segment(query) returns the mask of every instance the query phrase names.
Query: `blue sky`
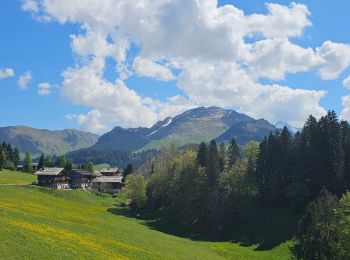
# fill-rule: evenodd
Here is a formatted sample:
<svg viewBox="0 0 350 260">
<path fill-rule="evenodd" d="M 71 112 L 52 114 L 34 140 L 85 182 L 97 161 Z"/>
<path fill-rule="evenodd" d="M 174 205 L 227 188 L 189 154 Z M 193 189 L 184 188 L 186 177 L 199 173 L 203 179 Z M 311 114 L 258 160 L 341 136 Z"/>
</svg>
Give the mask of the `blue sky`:
<svg viewBox="0 0 350 260">
<path fill-rule="evenodd" d="M 232 98 L 232 103 L 216 97 L 207 102 L 194 94 L 190 89 L 194 83 L 186 81 L 187 78 L 162 80 L 138 72 L 121 79 L 127 88 L 127 93 L 133 96 L 132 89 L 136 94 L 135 99 L 142 99 L 142 106 L 148 107 L 148 98 L 152 99 L 152 111 L 147 113 L 145 121 L 134 115 L 130 115 L 118 106 L 112 111 L 100 104 L 104 100 L 97 104 L 89 105 L 88 101 L 67 97 L 70 90 L 76 94 L 72 86 L 66 86 L 63 92 L 61 89 L 64 81 L 68 77 L 61 74 L 72 67 L 83 68 L 92 62 L 91 53 L 86 57 L 72 47 L 71 35 L 86 36 L 87 30 L 82 27 L 84 21 L 92 24 L 91 20 L 82 21 L 80 16 L 73 22 L 58 22 L 64 11 L 44 9 L 46 1 L 2 1 L 0 11 L 0 33 L 1 37 L 0 60 L 0 69 L 12 68 L 15 75 L 0 79 L 1 109 L 0 126 L 15 125 L 27 125 L 39 128 L 57 129 L 76 128 L 98 132 L 106 131 L 115 125 L 130 126 L 149 125 L 164 117 L 197 105 L 216 105 L 226 107 L 241 107 L 240 111 L 258 117 L 264 117 L 272 121 L 282 120 L 299 122 L 303 120 L 303 115 L 297 118 L 290 115 L 278 114 L 269 118 L 271 111 L 266 109 L 262 114 L 251 110 L 246 104 L 241 105 Z M 302 36 L 289 38 L 289 42 L 304 48 L 311 48 L 315 51 L 326 41 L 346 44 L 350 43 L 350 17 L 347 13 L 350 8 L 350 2 L 345 0 L 334 1 L 328 0 L 297 1 L 297 3 L 306 5 L 310 13 L 308 18 L 313 24 L 302 29 Z M 294 89 L 324 91 L 328 92 L 319 102 L 319 106 L 327 110 L 332 108 L 340 115 L 344 109 L 340 97 L 349 95 L 349 89 L 343 87 L 343 80 L 350 75 L 350 70 L 348 66 L 335 78 L 330 80 L 321 79 L 317 68 L 291 73 L 287 72 L 284 80 L 273 77 L 262 77 L 257 79 L 258 84 L 269 85 L 276 84 Z M 147 57 L 145 49 L 149 42 L 130 41 L 126 59 L 121 62 L 114 58 L 103 56 L 105 63 L 102 78 L 107 84 L 121 78 L 121 74 L 115 69 L 118 63 L 129 66 L 128 71 L 132 70 L 132 64 L 137 56 Z M 268 13 L 265 1 L 231 0 L 233 1 L 219 1 L 219 7 L 228 4 L 242 10 L 247 15 Z M 165 58 L 153 60 L 162 66 L 174 62 L 173 56 L 179 55 L 176 60 L 185 60 L 184 53 L 164 53 Z M 20 76 L 29 71 L 33 78 L 28 82 L 25 91 L 19 88 L 17 82 Z M 51 92 L 47 95 L 38 95 L 39 83 L 49 83 Z M 168 99 L 175 96 L 187 99 L 179 105 L 167 104 Z M 187 65 L 181 65 L 180 68 L 169 66 L 173 76 L 177 78 Z M 26 2 L 35 3 L 39 10 L 22 7 Z M 272 2 L 289 7 L 291 1 L 276 1 Z M 92 111 L 98 111 L 98 116 L 93 118 L 87 115 Z M 79 6 L 72 3 L 72 8 L 77 8 L 77 13 L 80 12 Z M 186 62 L 193 57 L 186 52 Z M 115 96 L 126 97 L 128 96 L 117 92 Z M 165 103 L 153 108 L 155 102 Z M 95 126 L 90 126 L 88 121 L 95 122 Z M 109 42 L 117 42 L 116 36 Z M 50 21 L 45 21 L 45 17 L 50 17 Z M 114 104 L 109 99 L 105 102 L 111 102 L 110 107 Z M 114 117 L 113 113 L 123 115 Z M 93 28 L 91 32 L 95 33 L 97 29 Z M 287 106 L 293 106 L 292 102 Z M 121 105 L 127 109 L 127 105 Z"/>
</svg>

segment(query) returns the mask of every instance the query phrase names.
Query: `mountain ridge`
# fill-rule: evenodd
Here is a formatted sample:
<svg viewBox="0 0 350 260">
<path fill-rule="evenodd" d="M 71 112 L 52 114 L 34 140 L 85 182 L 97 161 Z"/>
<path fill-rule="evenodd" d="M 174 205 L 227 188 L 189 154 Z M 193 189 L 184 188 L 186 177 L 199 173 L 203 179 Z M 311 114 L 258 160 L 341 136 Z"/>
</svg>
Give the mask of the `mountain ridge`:
<svg viewBox="0 0 350 260">
<path fill-rule="evenodd" d="M 235 135 L 238 143 L 242 145 L 251 139 L 257 141 L 261 141 L 267 134 L 277 129 L 272 124 L 263 119 L 256 120 L 246 115 L 233 110 L 216 107 L 199 107 L 191 109 L 173 117 L 167 117 L 166 119 L 159 121 L 151 127 L 126 128 L 116 127 L 103 135 L 99 139 L 90 149 L 99 150 L 117 150 L 140 151 L 154 149 L 160 149 L 173 144 L 179 146 L 198 143 L 202 141 L 208 141 L 215 139 L 227 142 Z M 230 133 L 224 134 L 228 131 L 234 131 L 238 134 Z M 244 139 L 239 137 L 244 135 Z M 235 125 L 237 127 L 232 129 Z"/>
<path fill-rule="evenodd" d="M 30 152 L 34 154 L 38 154 L 42 153 L 46 154 L 59 155 L 72 151 L 92 146 L 98 139 L 98 135 L 92 133 L 80 131 L 75 129 L 52 130 L 35 128 L 28 126 L 18 125 L 16 126 L 8 126 L 0 127 L 0 141 L 3 142 L 9 143 L 13 146 L 18 148 L 22 152 Z"/>
</svg>

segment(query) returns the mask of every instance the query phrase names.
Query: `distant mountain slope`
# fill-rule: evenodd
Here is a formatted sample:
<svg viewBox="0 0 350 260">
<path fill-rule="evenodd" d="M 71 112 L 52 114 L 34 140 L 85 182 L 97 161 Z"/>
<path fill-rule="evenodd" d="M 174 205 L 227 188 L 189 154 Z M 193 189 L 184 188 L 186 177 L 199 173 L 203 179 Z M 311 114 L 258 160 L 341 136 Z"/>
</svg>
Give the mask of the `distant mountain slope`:
<svg viewBox="0 0 350 260">
<path fill-rule="evenodd" d="M 231 140 L 233 136 L 239 145 L 243 145 L 253 140 L 259 142 L 263 140 L 265 136 L 269 135 L 269 133 L 275 131 L 276 129 L 272 124 L 267 121 L 263 119 L 253 121 L 245 122 L 241 122 L 232 126 L 224 133 L 215 139 L 218 142 Z"/>
<path fill-rule="evenodd" d="M 36 154 L 40 153 L 61 155 L 67 152 L 83 148 L 89 147 L 96 143 L 98 136 L 94 134 L 71 129 L 53 131 L 42 129 L 37 129 L 25 126 L 10 126 L 8 127 L 0 127 L 0 142 L 6 142 L 17 147 L 22 152 L 30 152 Z"/>
<path fill-rule="evenodd" d="M 124 150 L 133 151 L 153 149 L 158 149 L 173 144 L 180 146 L 188 144 L 195 144 L 204 141 L 209 141 L 220 136 L 220 140 L 229 141 L 234 136 L 236 136 L 240 144 L 244 144 L 251 140 L 261 141 L 266 134 L 276 129 L 269 123 L 265 120 L 256 120 L 246 115 L 237 112 L 233 110 L 222 109 L 217 107 L 199 107 L 185 112 L 172 118 L 168 118 L 157 123 L 152 128 L 133 128 L 125 129 L 118 127 L 100 137 L 97 143 L 88 149 L 99 150 Z"/>
</svg>

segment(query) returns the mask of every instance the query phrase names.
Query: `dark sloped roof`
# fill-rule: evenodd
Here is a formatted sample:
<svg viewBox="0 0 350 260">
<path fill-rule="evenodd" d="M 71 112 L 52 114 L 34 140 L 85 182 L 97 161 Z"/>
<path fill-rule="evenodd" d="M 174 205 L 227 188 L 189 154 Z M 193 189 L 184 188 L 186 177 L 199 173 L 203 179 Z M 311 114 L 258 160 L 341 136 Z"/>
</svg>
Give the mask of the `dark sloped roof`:
<svg viewBox="0 0 350 260">
<path fill-rule="evenodd" d="M 44 175 L 55 176 L 62 172 L 62 171 L 66 171 L 65 170 L 64 168 L 56 168 L 50 167 L 47 167 L 43 168 L 39 170 L 34 174 L 39 175 Z"/>
<path fill-rule="evenodd" d="M 73 171 L 83 176 L 90 176 L 97 177 L 103 175 L 99 172 L 91 172 L 87 170 L 81 169 L 74 169 L 70 170 Z"/>
<path fill-rule="evenodd" d="M 117 182 L 122 183 L 122 181 L 123 177 L 121 176 L 104 176 L 100 177 L 97 177 L 97 178 L 93 180 L 93 182 L 108 183 L 115 183 Z"/>
<path fill-rule="evenodd" d="M 119 172 L 119 169 L 116 167 L 107 167 L 109 168 L 104 168 L 100 170 L 100 172 L 105 173 L 110 173 Z"/>
</svg>

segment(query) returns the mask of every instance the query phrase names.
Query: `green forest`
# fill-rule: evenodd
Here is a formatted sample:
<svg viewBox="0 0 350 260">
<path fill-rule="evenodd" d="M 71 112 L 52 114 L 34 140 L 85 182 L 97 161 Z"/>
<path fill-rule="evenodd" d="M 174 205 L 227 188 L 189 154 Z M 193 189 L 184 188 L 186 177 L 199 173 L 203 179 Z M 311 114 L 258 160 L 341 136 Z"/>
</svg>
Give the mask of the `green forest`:
<svg viewBox="0 0 350 260">
<path fill-rule="evenodd" d="M 294 240 L 290 250 L 296 259 L 350 259 L 349 245 L 350 241 L 350 193 L 346 193 L 350 186 L 350 125 L 344 121 L 340 122 L 334 112 L 329 113 L 318 120 L 312 116 L 308 118 L 302 130 L 293 136 L 286 128 L 279 132 L 272 133 L 259 144 L 252 142 L 241 148 L 232 140 L 228 147 L 222 143 L 218 145 L 214 140 L 207 144 L 202 142 L 197 150 L 190 149 L 184 150 L 170 149 L 159 153 L 147 169 L 129 176 L 126 181 L 126 194 L 130 202 L 130 208 L 135 211 L 165 212 L 169 218 L 175 218 L 182 227 L 200 232 L 217 231 L 258 218 L 258 212 L 268 208 L 287 208 L 298 217 L 299 223 L 294 233 Z"/>
</svg>

